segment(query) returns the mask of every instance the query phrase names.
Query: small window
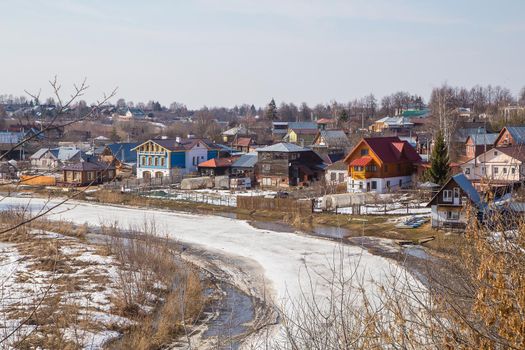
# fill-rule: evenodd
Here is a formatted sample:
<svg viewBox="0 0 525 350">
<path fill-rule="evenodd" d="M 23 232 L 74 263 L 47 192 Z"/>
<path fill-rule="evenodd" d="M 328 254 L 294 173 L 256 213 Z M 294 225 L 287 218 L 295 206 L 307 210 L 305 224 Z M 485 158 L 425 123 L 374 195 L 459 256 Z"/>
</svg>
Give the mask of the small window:
<svg viewBox="0 0 525 350">
<path fill-rule="evenodd" d="M 342 182 L 340 183 L 344 182 L 344 173 L 339 173 L 339 182 Z"/>
<path fill-rule="evenodd" d="M 455 211 L 447 211 L 447 220 L 459 220 L 459 212 Z"/>
<path fill-rule="evenodd" d="M 450 190 L 444 190 L 443 193 L 443 201 L 446 202 L 451 202 L 452 200 L 452 191 Z"/>
<path fill-rule="evenodd" d="M 160 158 L 160 164 L 161 166 L 165 166 L 165 158 L 161 157 L 163 158 Z"/>
<path fill-rule="evenodd" d="M 511 174 L 515 174 L 516 169 L 517 168 L 513 167 L 511 169 Z"/>
<path fill-rule="evenodd" d="M 386 187 L 389 188 L 390 188 L 390 182 L 388 179 L 386 182 Z"/>
<path fill-rule="evenodd" d="M 507 170 L 508 172 L 507 167 L 504 167 L 502 168 L 503 174 L 507 174 Z"/>
<path fill-rule="evenodd" d="M 481 169 L 482 170 L 482 174 L 485 175 L 486 173 L 486 167 L 483 166 Z"/>
<path fill-rule="evenodd" d="M 148 165 L 151 166 L 152 164 L 152 157 L 148 157 Z"/>
<path fill-rule="evenodd" d="M 465 174 L 468 175 L 470 175 L 470 170 L 471 172 L 470 168 L 466 168 L 465 170 Z"/>
<path fill-rule="evenodd" d="M 499 172 L 499 168 L 497 167 L 493 167 L 493 170 L 494 174 L 498 174 Z"/>
<path fill-rule="evenodd" d="M 365 156 L 369 154 L 369 150 L 367 149 L 361 149 L 361 153 L 360 151 L 361 156 Z"/>
<path fill-rule="evenodd" d="M 371 185 L 371 189 L 374 190 L 378 189 L 377 188 L 377 183 L 376 181 L 372 181 Z"/>
<path fill-rule="evenodd" d="M 494 156 L 497 156 L 498 154 L 498 152 L 496 151 L 494 151 Z"/>
<path fill-rule="evenodd" d="M 336 181 L 336 174 L 337 173 L 333 172 L 330 174 L 330 177 L 331 181 Z"/>
</svg>

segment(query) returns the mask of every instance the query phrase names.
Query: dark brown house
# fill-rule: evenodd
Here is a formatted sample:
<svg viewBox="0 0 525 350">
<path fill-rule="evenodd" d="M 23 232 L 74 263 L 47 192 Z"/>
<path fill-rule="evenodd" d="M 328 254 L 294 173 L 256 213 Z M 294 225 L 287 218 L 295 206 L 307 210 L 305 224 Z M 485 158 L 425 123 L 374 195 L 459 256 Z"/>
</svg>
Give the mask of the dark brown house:
<svg viewBox="0 0 525 350">
<path fill-rule="evenodd" d="M 112 164 L 107 164 L 90 160 L 91 161 L 86 161 L 82 160 L 82 161 L 62 167 L 62 181 L 58 182 L 58 185 L 75 187 L 80 186 L 96 185 L 111 181 L 116 177 L 115 166 Z"/>
<path fill-rule="evenodd" d="M 431 220 L 433 228 L 450 228 L 465 229 L 467 222 L 467 204 L 472 205 L 473 210 L 477 210 L 481 211 L 483 207 L 483 203 L 477 191 L 463 173 L 461 173 L 451 177 L 435 195 L 427 205 L 427 207 L 431 207 Z"/>
<path fill-rule="evenodd" d="M 504 127 L 500 132 L 497 138 L 494 143 L 494 147 L 503 147 L 519 145 L 525 145 L 525 126 L 521 126 L 517 127 Z"/>
<path fill-rule="evenodd" d="M 256 182 L 262 187 L 270 187 L 275 188 L 295 186 L 306 186 L 314 182 L 319 180 L 323 177 L 325 165 L 321 157 L 311 150 L 291 143 L 279 143 L 262 148 L 257 149 L 257 162 L 255 170 Z"/>
</svg>

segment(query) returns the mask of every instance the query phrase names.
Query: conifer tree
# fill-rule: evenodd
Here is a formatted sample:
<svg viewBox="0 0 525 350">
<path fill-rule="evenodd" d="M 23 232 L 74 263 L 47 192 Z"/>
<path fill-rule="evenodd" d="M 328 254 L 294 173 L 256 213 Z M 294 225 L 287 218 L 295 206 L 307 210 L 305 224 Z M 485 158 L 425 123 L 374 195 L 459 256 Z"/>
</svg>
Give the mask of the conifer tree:
<svg viewBox="0 0 525 350">
<path fill-rule="evenodd" d="M 428 171 L 428 174 L 432 182 L 437 184 L 442 185 L 447 181 L 450 172 L 449 161 L 448 149 L 444 139 L 443 134 L 440 130 L 436 137 L 435 143 L 432 152 L 431 167 Z"/>
<path fill-rule="evenodd" d="M 277 107 L 275 102 L 273 98 L 272 99 L 268 105 L 266 111 L 265 115 L 268 120 L 273 121 L 277 119 Z"/>
</svg>

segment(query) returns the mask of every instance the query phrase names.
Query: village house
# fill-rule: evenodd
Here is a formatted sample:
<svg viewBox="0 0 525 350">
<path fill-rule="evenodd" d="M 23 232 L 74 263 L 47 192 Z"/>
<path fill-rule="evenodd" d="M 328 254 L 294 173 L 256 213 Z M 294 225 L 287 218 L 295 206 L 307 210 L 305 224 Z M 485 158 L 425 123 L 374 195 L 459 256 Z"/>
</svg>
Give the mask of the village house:
<svg viewBox="0 0 525 350">
<path fill-rule="evenodd" d="M 136 119 L 141 120 L 148 119 L 147 115 L 142 109 L 138 108 L 131 107 L 127 107 L 118 111 L 118 115 L 117 115 L 120 119 L 127 120 Z"/>
<path fill-rule="evenodd" d="M 254 138 L 250 137 L 238 137 L 233 141 L 232 146 L 232 148 L 237 151 L 240 152 L 245 153 L 249 153 L 256 145 Z"/>
<path fill-rule="evenodd" d="M 61 167 L 67 164 L 80 161 L 81 159 L 85 160 L 89 159 L 86 153 L 75 147 L 58 147 L 56 148 L 42 148 L 29 157 L 31 168 L 38 171 L 51 171 L 60 170 Z"/>
<path fill-rule="evenodd" d="M 499 134 L 497 133 L 484 133 L 482 134 L 473 134 L 468 136 L 465 145 L 465 154 L 467 159 L 471 159 L 483 153 L 492 148 Z"/>
<path fill-rule="evenodd" d="M 136 143 L 113 143 L 105 146 L 101 152 L 98 157 L 102 162 L 106 163 L 110 163 L 114 165 L 116 169 L 116 176 L 121 177 L 128 177 L 136 173 L 137 156 L 137 152 L 132 150 L 140 144 Z"/>
<path fill-rule="evenodd" d="M 115 167 L 111 164 L 102 163 L 92 160 L 87 161 L 83 160 L 78 161 L 78 162 L 67 165 L 62 168 L 62 180 L 57 182 L 57 186 L 76 187 L 96 185 L 111 181 L 115 178 Z"/>
<path fill-rule="evenodd" d="M 348 179 L 348 168 L 346 164 L 343 159 L 327 166 L 325 176 L 325 181 L 328 186 L 335 187 L 339 186 L 343 184 L 346 186 Z"/>
<path fill-rule="evenodd" d="M 442 188 L 438 191 L 427 205 L 431 210 L 431 226 L 434 228 L 441 228 L 464 229 L 467 223 L 467 205 L 472 204 L 472 210 L 481 212 L 483 205 L 479 194 L 464 174 L 456 174 L 449 179 Z"/>
<path fill-rule="evenodd" d="M 335 128 L 337 124 L 337 120 L 333 119 L 325 118 L 321 118 L 316 121 L 319 130 L 324 130 L 333 129 Z"/>
<path fill-rule="evenodd" d="M 288 134 L 289 130 L 294 130 L 295 133 L 300 133 L 304 130 L 318 130 L 318 125 L 314 122 L 272 122 L 272 137 L 277 141 L 283 141 L 284 137 Z"/>
<path fill-rule="evenodd" d="M 233 143 L 237 138 L 244 137 L 249 137 L 253 136 L 248 130 L 245 126 L 241 125 L 229 129 L 221 133 L 222 138 L 222 142 L 229 145 Z"/>
<path fill-rule="evenodd" d="M 382 193 L 402 188 L 412 184 L 412 178 L 416 170 L 416 166 L 421 162 L 421 158 L 409 143 L 401 140 L 397 137 L 374 137 L 372 138 L 363 138 L 346 157 L 344 161 L 347 165 L 348 169 L 348 192 L 373 192 Z"/>
<path fill-rule="evenodd" d="M 145 142 L 132 149 L 137 152 L 137 178 L 150 178 L 154 177 L 158 178 L 180 174 L 183 175 L 196 172 L 198 164 L 209 159 L 215 158 L 219 156 L 220 147 L 206 139 L 192 138 L 183 139 L 181 138 L 173 139 L 153 139 Z"/>
<path fill-rule="evenodd" d="M 285 188 L 292 186 L 306 186 L 316 181 L 320 180 L 324 173 L 325 166 L 321 157 L 311 150 L 291 143 L 280 143 L 257 149 L 258 158 L 255 173 L 258 184 L 262 187 Z"/>
<path fill-rule="evenodd" d="M 513 126 L 511 127 L 504 127 L 500 132 L 494 143 L 494 147 L 503 147 L 521 145 L 525 145 L 525 126 Z"/>
<path fill-rule="evenodd" d="M 388 131 L 393 132 L 400 132 L 412 129 L 414 125 L 410 118 L 406 117 L 399 116 L 395 117 L 388 117 L 388 116 L 375 121 L 369 128 L 369 130 L 375 132 L 380 133 Z"/>
<path fill-rule="evenodd" d="M 519 183 L 525 180 L 525 169 L 524 165 L 525 159 L 525 149 L 521 146 L 516 146 L 499 147 L 493 148 L 462 164 L 461 167 L 462 171 L 468 179 L 478 185 L 482 182 L 495 186 L 500 185 L 504 186 Z"/>
<path fill-rule="evenodd" d="M 303 147 L 311 145 L 314 139 L 318 132 L 317 128 L 310 129 L 300 128 L 289 128 L 287 134 L 283 137 L 282 141 L 286 142 L 291 143 L 297 144 Z"/>
<path fill-rule="evenodd" d="M 311 146 L 316 152 L 329 154 L 332 153 L 345 153 L 350 149 L 351 145 L 350 141 L 344 130 L 339 130 L 335 129 L 331 130 L 326 130 L 322 129 L 317 132 L 315 136 Z"/>
<path fill-rule="evenodd" d="M 241 155 L 231 166 L 230 185 L 230 189 L 244 189 L 251 188 L 255 181 L 255 167 L 258 159 L 257 152 L 251 152 L 246 154 Z"/>
<path fill-rule="evenodd" d="M 233 156 L 231 157 L 216 158 L 210 159 L 198 164 L 198 171 L 201 176 L 218 176 L 229 175 L 231 172 L 231 167 L 234 162 L 240 157 L 238 156 Z"/>
</svg>

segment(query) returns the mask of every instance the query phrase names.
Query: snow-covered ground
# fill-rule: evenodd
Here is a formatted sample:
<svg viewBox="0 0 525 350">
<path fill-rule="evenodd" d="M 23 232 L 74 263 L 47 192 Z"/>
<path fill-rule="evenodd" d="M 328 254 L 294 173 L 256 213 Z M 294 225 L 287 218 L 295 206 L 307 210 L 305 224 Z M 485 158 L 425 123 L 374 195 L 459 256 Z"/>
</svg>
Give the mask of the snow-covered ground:
<svg viewBox="0 0 525 350">
<path fill-rule="evenodd" d="M 129 325 L 131 320 L 112 314 L 111 298 L 114 294 L 114 288 L 117 278 L 117 270 L 116 263 L 112 257 L 99 255 L 94 247 L 85 244 L 77 239 L 50 232 L 34 231 L 32 240 L 23 241 L 19 244 L 9 243 L 0 243 L 0 313 L 2 320 L 0 331 L 3 337 L 14 332 L 10 339 L 13 343 L 31 334 L 35 337 L 40 337 L 40 331 L 44 332 L 44 327 L 36 328 L 31 323 L 23 325 L 22 321 L 30 314 L 41 299 L 42 303 L 40 310 L 52 307 L 63 310 L 78 310 L 76 316 L 71 313 L 62 316 L 74 318 L 76 322 L 70 322 L 67 327 L 56 324 L 56 331 L 61 333 L 64 340 L 74 342 L 84 349 L 100 349 L 108 339 L 117 337 L 121 334 L 113 329 L 118 325 Z M 52 242 L 56 242 L 58 249 L 57 261 L 61 263 L 60 272 L 54 273 L 47 269 L 38 268 L 39 258 L 31 255 L 25 255 L 18 251 L 26 244 L 35 244 L 45 247 Z M 57 304 L 52 304 L 54 300 L 59 300 Z M 93 284 L 93 280 L 102 282 Z"/>
<path fill-rule="evenodd" d="M 160 189 L 162 190 L 155 190 L 144 194 L 144 196 L 152 198 L 170 199 L 172 200 L 187 201 L 217 205 L 235 207 L 237 206 L 237 196 L 271 196 L 277 193 L 273 191 L 249 190 L 232 192 L 228 190 L 206 189 L 194 190 Z"/>
<path fill-rule="evenodd" d="M 311 273 L 310 277 L 317 286 L 315 293 L 320 296 L 326 296 L 328 291 L 322 279 L 331 273 L 329 263 L 337 262 L 342 253 L 348 263 L 350 275 L 355 265 L 370 287 L 370 291 L 374 289 L 372 281 L 378 282 L 388 278 L 397 267 L 394 262 L 371 254 L 362 248 L 354 246 L 345 246 L 343 250 L 337 242 L 294 233 L 278 232 L 255 228 L 245 221 L 216 216 L 197 215 L 151 209 L 133 208 L 93 204 L 82 202 L 69 202 L 52 211 L 46 218 L 66 220 L 79 224 L 97 225 L 118 223 L 123 228 L 142 226 L 145 219 L 154 221 L 160 232 L 176 240 L 197 246 L 205 250 L 249 262 L 242 270 L 254 280 L 265 283 L 265 292 L 272 296 L 274 301 L 279 304 L 290 298 L 300 298 L 305 286 L 308 286 L 308 276 L 305 271 L 306 265 Z M 45 205 L 52 206 L 60 201 L 55 199 L 48 202 L 44 199 L 32 198 L 7 198 L 0 202 L 0 210 L 22 206 L 29 208 L 36 213 Z"/>
</svg>

